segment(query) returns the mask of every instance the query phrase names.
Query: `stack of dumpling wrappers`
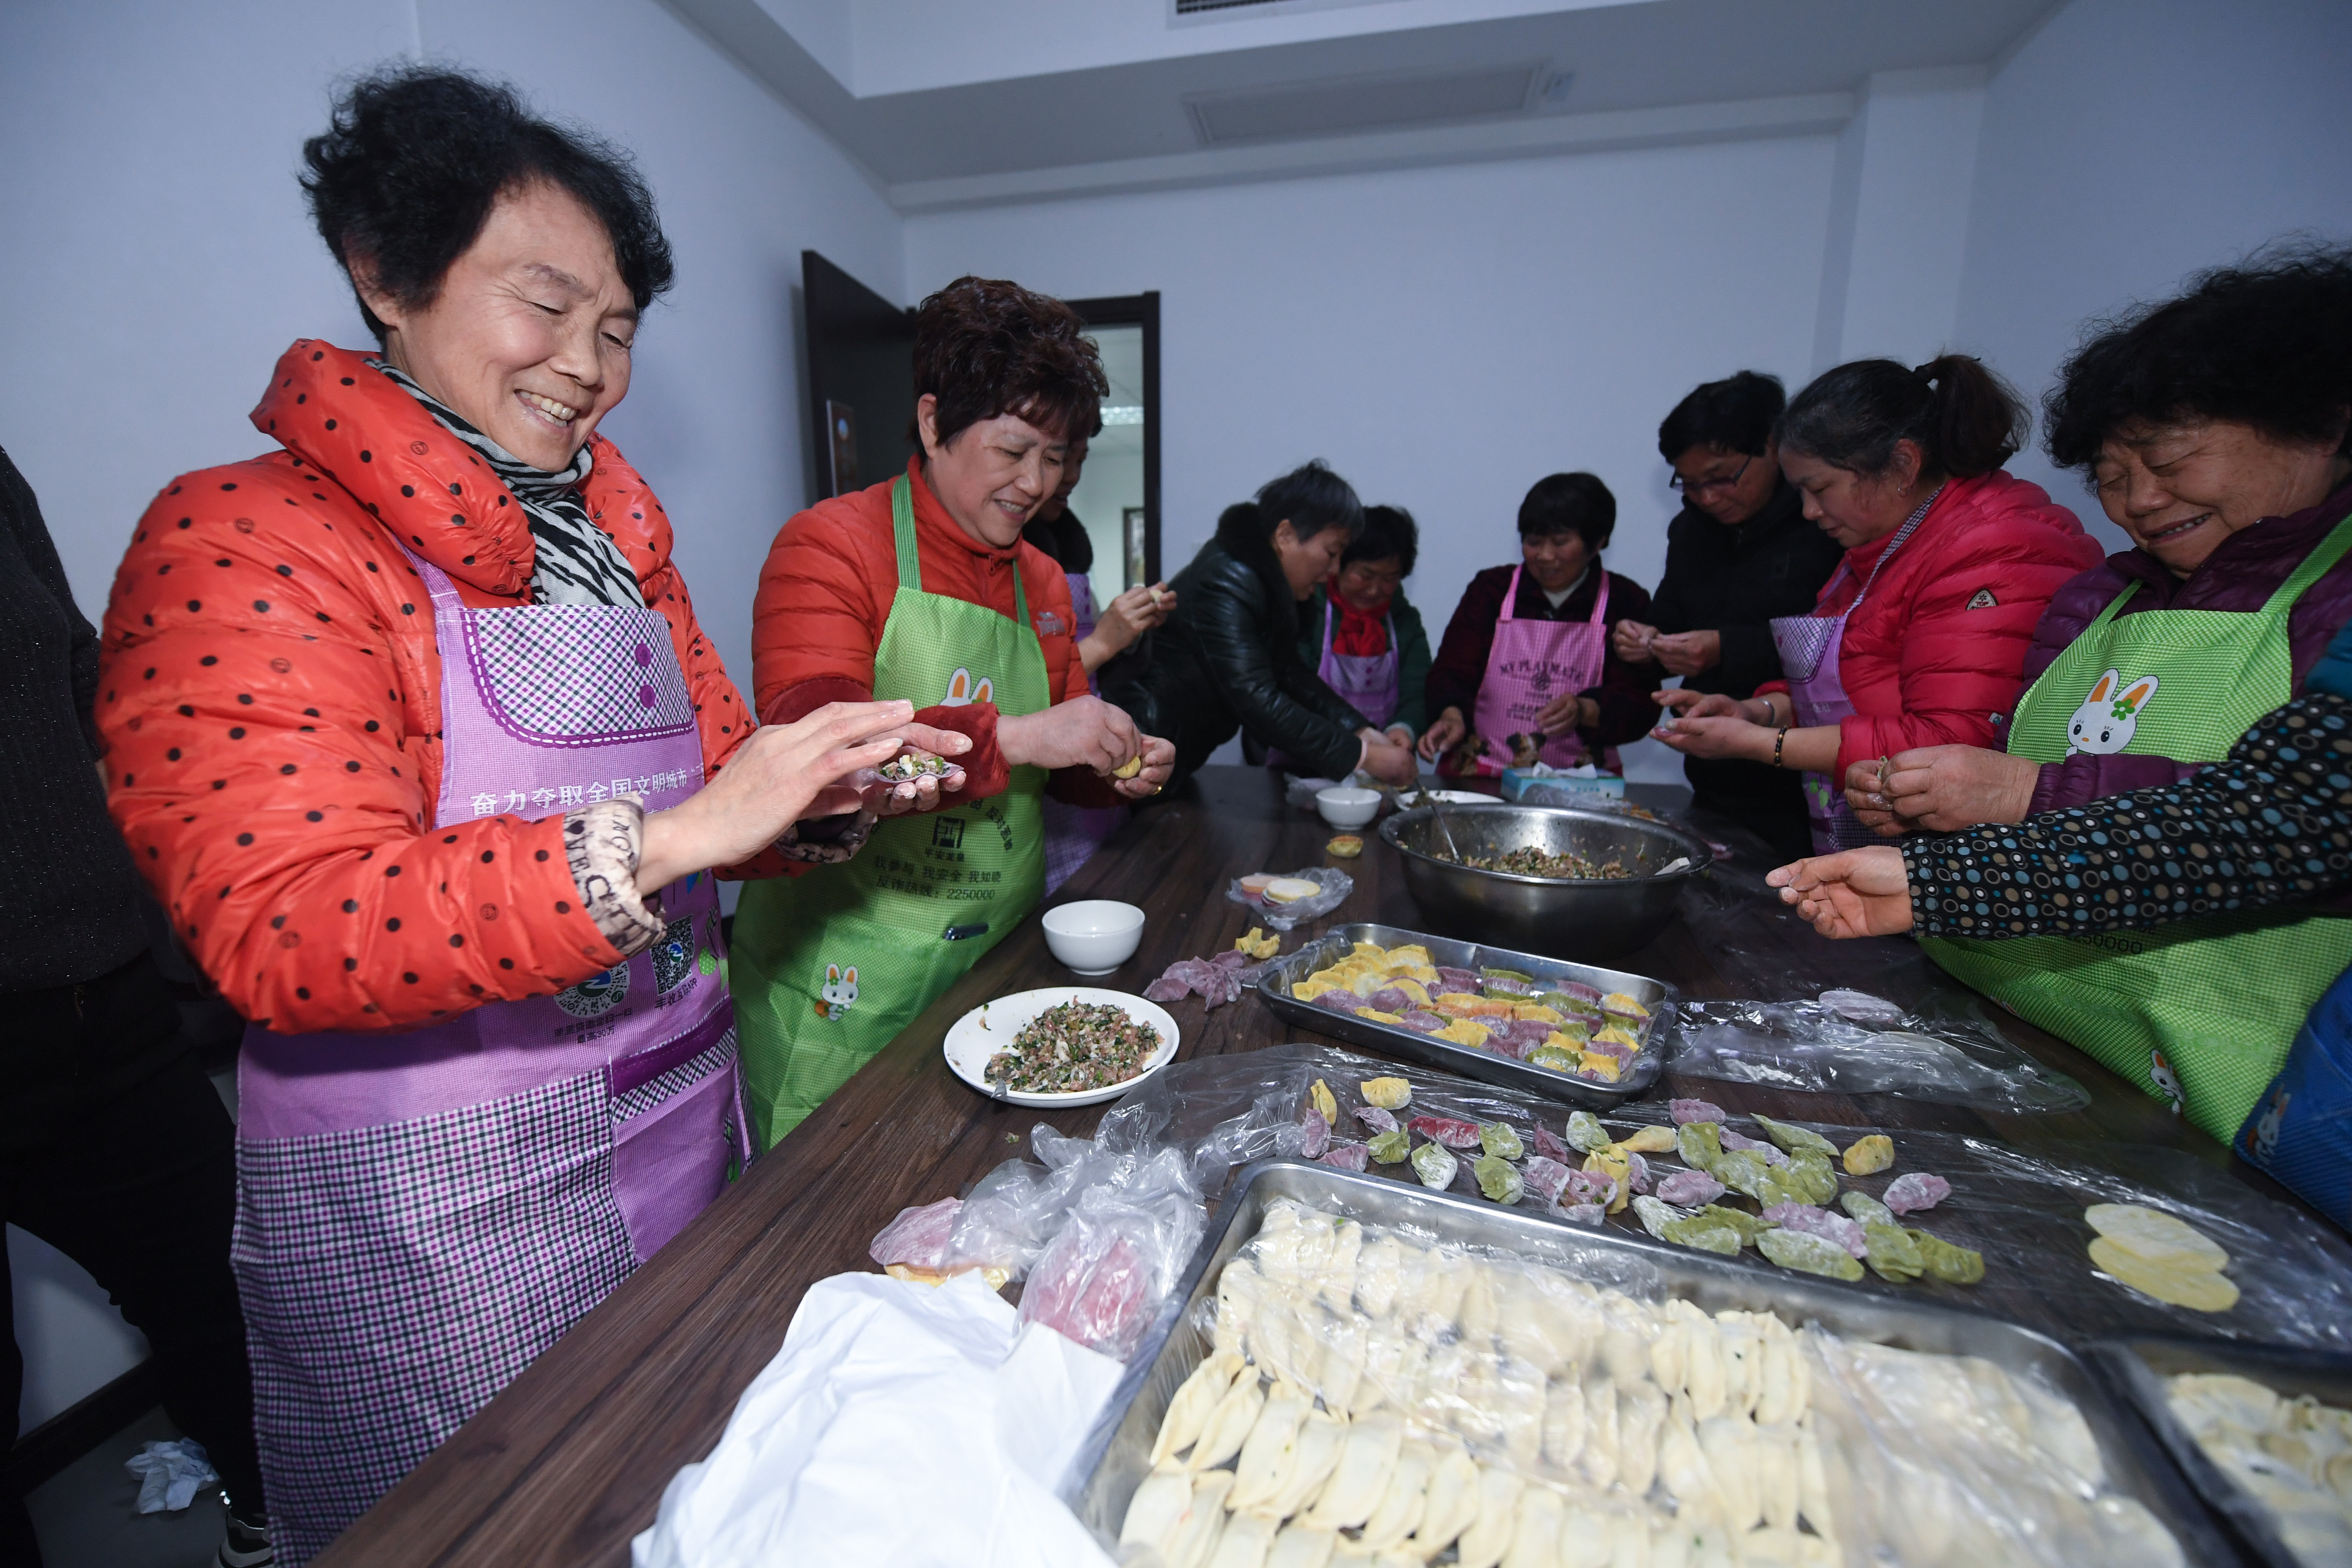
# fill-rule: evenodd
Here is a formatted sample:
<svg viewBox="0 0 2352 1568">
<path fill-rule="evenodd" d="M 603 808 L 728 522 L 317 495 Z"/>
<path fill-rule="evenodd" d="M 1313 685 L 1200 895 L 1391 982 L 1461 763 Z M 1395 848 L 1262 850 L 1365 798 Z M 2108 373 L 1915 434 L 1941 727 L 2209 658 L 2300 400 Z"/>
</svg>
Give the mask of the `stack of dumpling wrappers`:
<svg viewBox="0 0 2352 1568">
<path fill-rule="evenodd" d="M 1707 1312 L 1679 1298 L 1654 1304 L 1508 1256 L 1435 1247 L 1281 1200 L 1219 1278 L 1211 1352 L 1174 1394 L 1121 1530 L 1122 1562 L 1171 1568 L 1318 1568 L 1340 1562 L 1407 1568 L 1439 1560 L 1475 1568 L 1694 1568 L 1699 1565 L 2100 1563 L 2161 1568 L 2182 1559 L 2166 1529 L 2139 1504 L 2107 1489 L 2096 1441 L 2071 1402 L 1981 1360 L 1912 1352 L 1792 1328 L 1773 1313 Z"/>
</svg>

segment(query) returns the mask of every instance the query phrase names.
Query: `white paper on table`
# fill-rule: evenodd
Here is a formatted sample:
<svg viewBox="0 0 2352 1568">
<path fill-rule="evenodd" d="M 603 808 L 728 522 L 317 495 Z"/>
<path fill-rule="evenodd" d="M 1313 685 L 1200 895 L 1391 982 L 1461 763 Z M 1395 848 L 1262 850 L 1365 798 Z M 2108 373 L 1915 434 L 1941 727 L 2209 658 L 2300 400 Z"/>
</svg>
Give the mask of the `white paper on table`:
<svg viewBox="0 0 2352 1568">
<path fill-rule="evenodd" d="M 843 1274 L 809 1289 L 777 1355 L 743 1393 L 719 1443 L 706 1461 L 683 1467 L 665 1490 L 655 1524 L 633 1540 L 633 1568 L 749 1568 L 810 1563 L 969 1565 L 972 1568 L 1108 1568 L 1109 1561 L 1053 1489 L 1124 1368 L 1040 1324 L 1018 1325 L 1015 1310 L 971 1273 L 934 1288 L 872 1274 Z"/>
</svg>

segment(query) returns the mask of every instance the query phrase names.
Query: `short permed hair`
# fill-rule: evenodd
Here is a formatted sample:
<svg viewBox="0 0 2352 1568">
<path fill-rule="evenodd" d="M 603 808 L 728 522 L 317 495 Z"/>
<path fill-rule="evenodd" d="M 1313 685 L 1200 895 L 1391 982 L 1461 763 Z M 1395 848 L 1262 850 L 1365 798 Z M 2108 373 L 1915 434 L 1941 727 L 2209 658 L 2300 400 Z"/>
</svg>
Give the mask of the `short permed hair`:
<svg viewBox="0 0 2352 1568">
<path fill-rule="evenodd" d="M 475 243 L 500 195 L 541 182 L 570 194 L 600 220 L 611 240 L 620 276 L 640 311 L 671 286 L 676 268 L 649 191 L 626 153 L 598 139 L 534 116 L 514 89 L 447 68 L 405 65 L 380 69 L 357 79 L 336 98 L 328 132 L 304 142 L 302 184 L 320 235 L 358 289 L 354 267 L 366 268 L 375 286 L 412 310 L 431 306 L 451 266 Z M 360 298 L 360 310 L 381 346 L 388 329 Z"/>
<path fill-rule="evenodd" d="M 1009 281 L 964 276 L 924 300 L 916 313 L 913 361 L 914 395 L 934 396 L 936 436 L 943 447 L 978 422 L 1010 414 L 1058 438 L 1092 437 L 1101 430 L 1100 404 L 1109 389 L 1096 343 L 1085 335 L 1083 321 L 1066 304 Z"/>
<path fill-rule="evenodd" d="M 1588 472 L 1556 473 L 1538 481 L 1525 496 L 1517 513 L 1518 532 L 1524 537 L 1575 532 L 1590 551 L 1596 552 L 1605 549 L 1612 536 L 1617 507 L 1613 495 L 1601 479 Z"/>
<path fill-rule="evenodd" d="M 2237 266 L 2198 274 L 2181 296 L 2098 322 L 2064 363 L 2044 403 L 2046 448 L 2055 463 L 2073 469 L 2090 467 L 2107 440 L 2129 428 L 2205 419 L 2243 424 L 2280 441 L 2337 441 L 2352 451 L 2347 419 L 2352 413 L 2352 251 L 2289 245 Z"/>
<path fill-rule="evenodd" d="M 1670 465 L 1695 447 L 1760 458 L 1786 405 L 1785 389 L 1778 377 L 1745 369 L 1726 379 L 1702 384 L 1678 403 L 1659 426 L 1658 450 Z"/>
</svg>

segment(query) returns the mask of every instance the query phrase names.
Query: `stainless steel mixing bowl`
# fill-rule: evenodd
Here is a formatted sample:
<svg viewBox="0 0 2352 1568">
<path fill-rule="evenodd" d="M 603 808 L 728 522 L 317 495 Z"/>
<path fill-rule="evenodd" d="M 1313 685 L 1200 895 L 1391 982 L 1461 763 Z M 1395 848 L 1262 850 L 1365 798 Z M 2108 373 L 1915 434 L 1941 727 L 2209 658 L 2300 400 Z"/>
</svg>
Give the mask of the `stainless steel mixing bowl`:
<svg viewBox="0 0 2352 1568">
<path fill-rule="evenodd" d="M 1432 809 L 1424 805 L 1392 816 L 1381 826 L 1381 837 L 1400 853 L 1408 890 L 1439 935 L 1496 943 L 1580 962 L 1618 958 L 1646 945 L 1672 919 L 1680 888 L 1715 858 L 1707 842 L 1675 826 L 1605 810 L 1501 804 L 1445 808 L 1454 843 L 1465 857 L 1490 856 L 1527 846 L 1556 853 L 1571 851 L 1597 861 L 1617 859 L 1640 874 L 1625 879 L 1564 880 L 1480 870 L 1451 860 Z M 1688 867 L 1654 875 L 1677 858 L 1687 858 Z"/>
</svg>

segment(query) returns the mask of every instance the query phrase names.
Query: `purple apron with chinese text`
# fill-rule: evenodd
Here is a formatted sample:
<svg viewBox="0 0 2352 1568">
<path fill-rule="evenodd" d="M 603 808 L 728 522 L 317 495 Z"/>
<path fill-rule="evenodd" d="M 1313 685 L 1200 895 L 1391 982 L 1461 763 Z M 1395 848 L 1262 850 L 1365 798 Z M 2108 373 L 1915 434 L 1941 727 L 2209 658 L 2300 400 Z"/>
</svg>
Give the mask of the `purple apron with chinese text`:
<svg viewBox="0 0 2352 1568">
<path fill-rule="evenodd" d="M 1769 624 L 1789 687 L 1796 727 L 1836 725 L 1855 711 L 1840 678 L 1843 630 L 1879 573 L 1924 519 L 1937 496 L 1933 493 L 1908 518 L 1878 557 L 1852 604 L 1840 615 L 1773 617 Z M 1887 841 L 1861 824 L 1845 797 L 1843 781 L 1808 770 L 1801 777 L 1815 854 L 1827 854 Z M 1843 560 L 1823 597 L 1850 574 Z"/>
<path fill-rule="evenodd" d="M 248 1329 L 262 1471 L 278 1563 L 299 1565 L 319 1552 L 718 1194 L 744 1148 L 731 1008 L 719 971 L 719 910 L 711 879 L 698 874 L 662 889 L 665 936 L 649 951 L 555 995 L 492 1003 L 442 1023 L 404 1032 L 277 1034 L 248 1027 L 239 1062 L 238 1205 L 233 1256 Z M 619 794 L 641 795 L 648 811 L 678 804 L 702 785 L 704 764 L 691 702 L 659 612 L 619 605 L 465 609 L 445 573 L 412 555 L 431 595 L 442 662 L 443 770 L 436 827 L 502 812 L 532 820 Z"/>
<path fill-rule="evenodd" d="M 1083 807 L 1047 797 L 1044 802 L 1045 896 L 1050 898 L 1069 877 L 1083 866 L 1098 846 L 1129 816 L 1127 806 Z M 1073 645 L 1082 642 L 1095 628 L 1097 617 L 1087 573 L 1065 572 L 1073 604 Z M 1089 686 L 1098 693 L 1098 688 L 1090 675 Z"/>
<path fill-rule="evenodd" d="M 1492 777 L 1517 762 L 1515 742 L 1536 731 L 1536 717 L 1560 695 L 1580 693 L 1601 681 L 1607 652 L 1608 575 L 1596 556 L 1590 569 L 1601 574 L 1593 612 L 1586 623 L 1517 619 L 1515 614 L 1522 568 L 1514 567 L 1475 705 L 1473 730 L 1485 743 L 1477 761 L 1477 772 Z M 1619 752 L 1612 746 L 1591 755 L 1573 726 L 1564 732 L 1545 737 L 1534 759 L 1562 770 L 1594 762 L 1609 774 L 1622 772 Z"/>
</svg>

